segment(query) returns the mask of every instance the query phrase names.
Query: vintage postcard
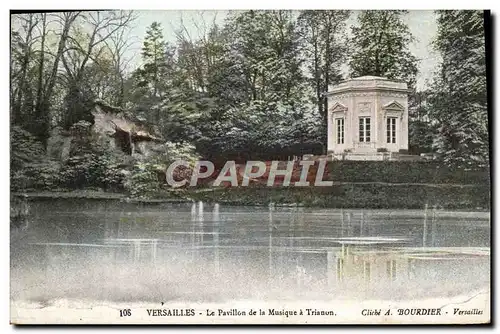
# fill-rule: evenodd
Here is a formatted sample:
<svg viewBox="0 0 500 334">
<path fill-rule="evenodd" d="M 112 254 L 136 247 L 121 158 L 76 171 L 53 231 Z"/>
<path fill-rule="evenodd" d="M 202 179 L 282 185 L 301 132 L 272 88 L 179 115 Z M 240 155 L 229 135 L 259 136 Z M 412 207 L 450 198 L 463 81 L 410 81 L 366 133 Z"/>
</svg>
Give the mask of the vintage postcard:
<svg viewBox="0 0 500 334">
<path fill-rule="evenodd" d="M 490 152 L 488 94 L 490 62 L 490 12 L 479 10 L 205 10 L 110 10 L 98 11 L 10 12 L 10 324 L 488 324 L 491 320 L 491 291 Z"/>
</svg>

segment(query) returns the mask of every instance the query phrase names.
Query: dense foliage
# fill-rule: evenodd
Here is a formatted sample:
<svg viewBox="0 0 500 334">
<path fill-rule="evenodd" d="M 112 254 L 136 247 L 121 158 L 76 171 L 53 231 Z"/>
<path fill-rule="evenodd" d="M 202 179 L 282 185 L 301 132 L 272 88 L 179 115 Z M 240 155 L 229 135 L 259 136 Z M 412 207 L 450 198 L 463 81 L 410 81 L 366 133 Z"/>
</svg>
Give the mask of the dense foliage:
<svg viewBox="0 0 500 334">
<path fill-rule="evenodd" d="M 444 60 L 430 90 L 417 93 L 415 85 L 419 60 L 408 49 L 414 39 L 408 27 L 405 11 L 322 11 L 250 10 L 230 12 L 222 23 L 208 22 L 200 15 L 196 20 L 197 34 L 192 34 L 183 21 L 173 28 L 176 41 L 165 41 L 165 27 L 156 21 L 149 26 L 143 39 L 139 63 L 131 58 L 133 39 L 130 34 L 139 14 L 128 11 L 104 11 L 14 14 L 11 18 L 11 173 L 13 189 L 58 189 L 93 188 L 111 191 L 124 190 L 137 195 L 162 191 L 165 165 L 178 157 L 210 159 L 218 164 L 230 159 L 242 162 L 249 159 L 284 159 L 294 155 L 326 153 L 326 117 L 329 106 L 324 94 L 330 86 L 349 76 L 374 75 L 407 82 L 412 89 L 409 127 L 411 151 L 417 153 L 435 150 L 451 165 L 469 169 L 488 165 L 488 134 L 487 129 L 484 32 L 481 11 L 446 11 L 438 13 L 439 29 L 435 45 Z M 90 110 L 96 98 L 121 108 L 155 129 L 167 142 L 161 150 L 146 157 L 130 157 L 97 143 L 85 132 L 94 122 Z M 64 159 L 49 158 L 45 152 L 53 130 L 57 127 L 69 132 L 82 131 L 81 142 L 73 143 L 74 150 Z M 355 24 L 347 24 L 354 14 Z"/>
<path fill-rule="evenodd" d="M 483 12 L 479 11 L 438 11 L 438 22 L 439 28 L 435 45 L 443 59 L 440 69 L 436 74 L 430 98 L 430 117 L 436 121 L 437 133 L 435 147 L 449 165 L 453 165 L 463 168 L 475 168 L 488 165 L 489 159 L 489 143 L 487 103 L 485 38 Z"/>
<path fill-rule="evenodd" d="M 416 77 L 418 70 L 417 58 L 410 52 L 409 47 L 414 39 L 403 19 L 406 11 L 391 11 L 370 10 L 359 13 L 358 20 L 358 25 L 352 27 L 353 41 L 354 46 L 349 64 L 352 77 L 367 75 L 386 77 L 390 79 L 402 81 L 407 83 L 409 87 L 414 88 L 416 81 Z"/>
</svg>

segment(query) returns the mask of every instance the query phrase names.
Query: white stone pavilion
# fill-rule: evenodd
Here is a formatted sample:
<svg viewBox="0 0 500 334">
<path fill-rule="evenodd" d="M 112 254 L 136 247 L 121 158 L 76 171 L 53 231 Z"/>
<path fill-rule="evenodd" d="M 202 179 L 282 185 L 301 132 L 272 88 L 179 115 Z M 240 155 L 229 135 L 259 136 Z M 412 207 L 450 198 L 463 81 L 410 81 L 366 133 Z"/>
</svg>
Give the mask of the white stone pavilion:
<svg viewBox="0 0 500 334">
<path fill-rule="evenodd" d="M 345 154 L 367 156 L 366 160 L 370 160 L 370 156 L 375 159 L 384 152 L 398 152 L 402 150 L 408 150 L 408 89 L 406 83 L 392 81 L 386 78 L 371 76 L 364 76 L 344 81 L 331 88 L 327 95 L 329 108 L 328 113 L 328 151 L 334 155 Z"/>
</svg>

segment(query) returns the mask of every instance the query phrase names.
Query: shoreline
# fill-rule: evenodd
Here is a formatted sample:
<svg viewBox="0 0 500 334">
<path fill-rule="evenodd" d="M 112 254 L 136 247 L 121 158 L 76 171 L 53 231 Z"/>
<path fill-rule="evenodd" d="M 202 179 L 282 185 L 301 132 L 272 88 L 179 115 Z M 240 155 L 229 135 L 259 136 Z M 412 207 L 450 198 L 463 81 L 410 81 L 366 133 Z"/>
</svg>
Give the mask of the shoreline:
<svg viewBox="0 0 500 334">
<path fill-rule="evenodd" d="M 172 190 L 156 193 L 149 197 L 132 197 L 123 192 L 110 192 L 91 190 L 43 191 L 10 192 L 11 198 L 24 199 L 29 201 L 58 200 L 88 200 L 115 201 L 129 204 L 152 205 L 191 203 L 201 201 L 207 203 L 216 203 L 229 206 L 264 207 L 270 206 L 288 208 L 298 207 L 303 208 L 332 209 L 383 209 L 424 210 L 427 203 L 430 211 L 436 206 L 436 210 L 490 213 L 489 203 L 480 202 L 472 203 L 461 198 L 457 201 L 435 194 L 426 199 L 408 192 L 406 197 L 408 201 L 404 201 L 395 194 L 387 199 L 387 193 L 383 193 L 386 197 L 383 201 L 376 196 L 372 197 L 370 202 L 363 203 L 359 198 L 350 194 L 338 194 L 322 187 L 309 189 L 305 188 L 282 188 L 248 187 L 246 188 L 207 188 Z M 445 205 L 435 204 L 444 199 Z M 478 189 L 483 185 L 477 185 Z M 434 184 L 433 189 L 437 189 Z"/>
</svg>

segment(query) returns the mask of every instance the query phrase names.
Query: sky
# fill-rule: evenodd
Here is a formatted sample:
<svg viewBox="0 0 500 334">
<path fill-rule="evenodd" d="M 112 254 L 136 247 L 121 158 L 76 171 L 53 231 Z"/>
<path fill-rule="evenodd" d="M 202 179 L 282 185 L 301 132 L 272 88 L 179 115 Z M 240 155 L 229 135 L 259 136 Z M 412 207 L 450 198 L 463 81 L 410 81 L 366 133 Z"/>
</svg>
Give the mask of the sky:
<svg viewBox="0 0 500 334">
<path fill-rule="evenodd" d="M 180 25 L 181 20 L 189 33 L 196 39 L 199 30 L 196 26 L 200 27 L 204 20 L 207 25 L 214 21 L 218 24 L 223 24 L 224 18 L 228 15 L 228 11 L 206 11 L 152 10 L 146 11 L 137 11 L 138 17 L 134 24 L 130 36 L 134 41 L 134 45 L 130 52 L 130 57 L 134 56 L 133 66 L 140 66 L 140 51 L 147 27 L 156 21 L 161 23 L 165 40 L 174 43 L 176 40 L 175 31 Z M 436 18 L 434 12 L 430 10 L 410 10 L 405 19 L 411 32 L 417 40 L 409 46 L 411 51 L 420 61 L 419 66 L 419 73 L 417 79 L 417 89 L 422 89 L 426 88 L 439 61 L 439 56 L 432 49 L 431 41 L 435 38 L 437 31 L 437 27 Z M 359 11 L 354 11 L 347 23 L 349 26 L 356 23 L 356 16 Z M 347 73 L 347 66 L 342 70 Z"/>
</svg>

